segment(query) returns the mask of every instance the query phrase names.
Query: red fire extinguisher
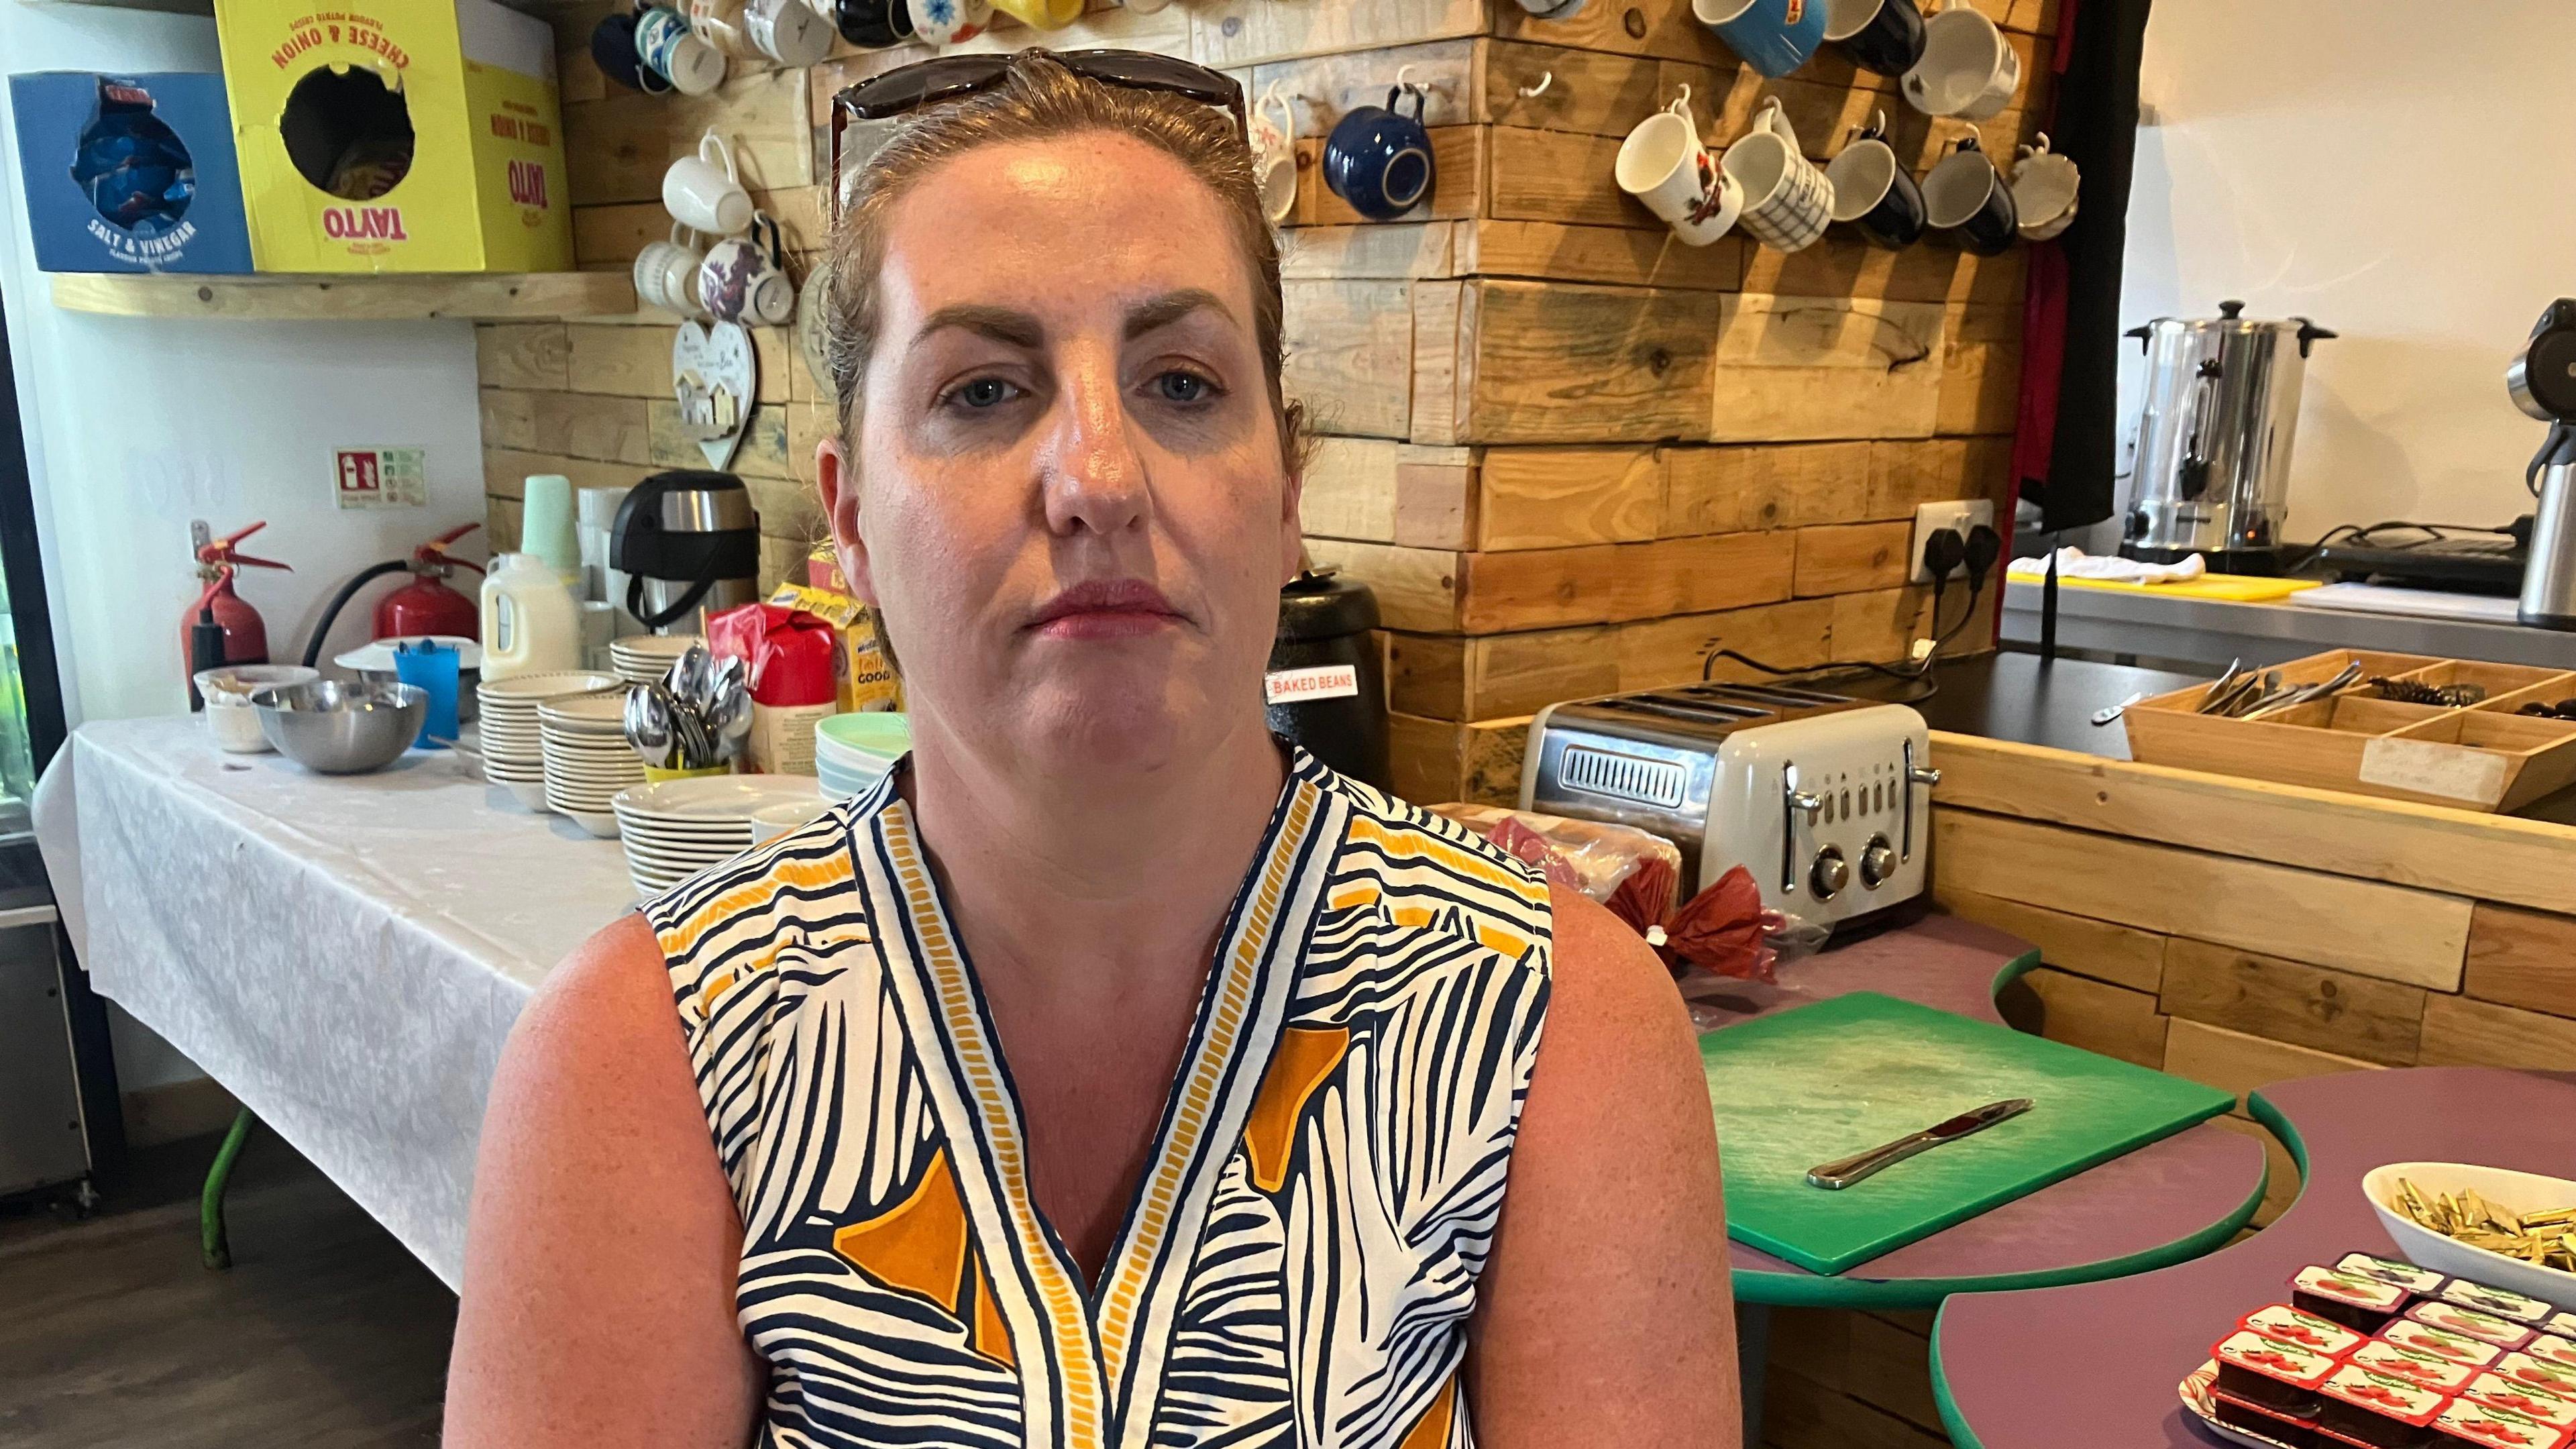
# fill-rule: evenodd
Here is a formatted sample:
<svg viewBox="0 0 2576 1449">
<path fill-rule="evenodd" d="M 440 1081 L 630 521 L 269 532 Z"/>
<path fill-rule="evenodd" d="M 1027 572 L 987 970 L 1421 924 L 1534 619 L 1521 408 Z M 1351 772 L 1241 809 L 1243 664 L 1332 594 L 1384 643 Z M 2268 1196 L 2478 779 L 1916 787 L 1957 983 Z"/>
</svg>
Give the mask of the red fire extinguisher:
<svg viewBox="0 0 2576 1449">
<path fill-rule="evenodd" d="M 429 635 L 480 638 L 479 603 L 442 582 L 456 566 L 483 572 L 481 565 L 449 556 L 448 547 L 481 525 L 469 522 L 446 532 L 416 548 L 405 565 L 413 576 L 408 583 L 384 597 L 376 607 L 371 638 L 380 639 Z"/>
<path fill-rule="evenodd" d="M 242 554 L 237 545 L 266 526 L 261 520 L 225 537 L 202 541 L 196 547 L 197 573 L 205 586 L 199 597 L 186 609 L 181 626 L 182 659 L 192 680 L 198 665 L 191 635 L 202 628 L 220 629 L 222 637 L 222 664 L 266 663 L 270 658 L 264 622 L 260 614 L 234 591 L 234 578 L 241 566 L 290 570 L 288 563 Z"/>
</svg>

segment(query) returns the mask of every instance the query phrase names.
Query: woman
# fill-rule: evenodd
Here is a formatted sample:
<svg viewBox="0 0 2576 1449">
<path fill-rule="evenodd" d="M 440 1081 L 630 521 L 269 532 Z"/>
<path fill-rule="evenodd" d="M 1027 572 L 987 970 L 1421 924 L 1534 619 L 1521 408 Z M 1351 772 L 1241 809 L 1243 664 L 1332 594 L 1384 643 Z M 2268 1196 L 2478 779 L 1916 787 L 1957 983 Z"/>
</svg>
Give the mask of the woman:
<svg viewBox="0 0 2576 1449">
<path fill-rule="evenodd" d="M 835 240 L 841 442 L 820 449 L 819 480 L 845 570 L 877 612 L 906 679 L 915 751 L 879 791 L 656 900 L 595 938 L 554 974 L 511 1038 L 485 1122 L 445 1432 L 451 1449 L 538 1445 L 1734 1445 L 1738 1418 L 1716 1144 L 1686 1020 L 1663 970 L 1631 932 L 1465 833 L 1335 775 L 1266 733 L 1260 687 L 1281 585 L 1298 563 L 1298 412 L 1281 398 L 1280 277 L 1226 78 L 1163 58 L 1029 52 L 1007 61 L 927 63 L 871 83 L 907 123 L 871 161 Z"/>
</svg>

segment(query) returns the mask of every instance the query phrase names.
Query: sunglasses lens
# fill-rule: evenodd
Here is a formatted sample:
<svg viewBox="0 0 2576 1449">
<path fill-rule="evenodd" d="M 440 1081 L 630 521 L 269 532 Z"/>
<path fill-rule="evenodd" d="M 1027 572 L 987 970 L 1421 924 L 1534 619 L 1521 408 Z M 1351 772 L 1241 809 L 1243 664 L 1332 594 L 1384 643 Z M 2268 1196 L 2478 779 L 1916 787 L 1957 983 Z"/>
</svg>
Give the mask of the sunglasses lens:
<svg viewBox="0 0 2576 1449">
<path fill-rule="evenodd" d="M 843 110 L 862 119 L 880 119 L 992 86 L 1008 68 L 1008 57 L 993 55 L 946 57 L 920 62 L 867 79 L 842 91 L 838 102 Z"/>
</svg>

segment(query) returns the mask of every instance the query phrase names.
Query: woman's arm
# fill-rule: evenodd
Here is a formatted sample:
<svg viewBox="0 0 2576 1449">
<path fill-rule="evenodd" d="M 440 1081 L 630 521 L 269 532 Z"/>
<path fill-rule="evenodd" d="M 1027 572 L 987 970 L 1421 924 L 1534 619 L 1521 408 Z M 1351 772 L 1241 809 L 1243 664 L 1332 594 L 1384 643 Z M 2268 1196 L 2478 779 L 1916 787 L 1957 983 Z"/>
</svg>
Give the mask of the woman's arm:
<svg viewBox="0 0 2576 1449">
<path fill-rule="evenodd" d="M 443 1443 L 450 1449 L 515 1449 L 538 1444 L 615 1444 L 667 1449 L 732 1449 L 750 1442 L 766 1379 L 738 1329 L 734 1299 L 740 1242 L 739 1215 L 707 1131 L 658 945 L 642 917 L 629 916 L 595 936 L 554 972 L 512 1031 L 493 1085 L 480 1139 L 461 1302 L 449 1374 Z"/>
<path fill-rule="evenodd" d="M 1567 1445 L 1618 1445 L 1625 1449 L 1739 1445 L 1741 1426 L 1725 1224 L 1713 1121 L 1689 1019 L 1664 967 L 1633 931 L 1578 893 L 1555 891 L 1552 995 L 1512 1161 L 1496 1249 L 1482 1279 L 1469 1376 L 1477 1442 L 1489 1449 L 1547 1449 Z"/>
</svg>

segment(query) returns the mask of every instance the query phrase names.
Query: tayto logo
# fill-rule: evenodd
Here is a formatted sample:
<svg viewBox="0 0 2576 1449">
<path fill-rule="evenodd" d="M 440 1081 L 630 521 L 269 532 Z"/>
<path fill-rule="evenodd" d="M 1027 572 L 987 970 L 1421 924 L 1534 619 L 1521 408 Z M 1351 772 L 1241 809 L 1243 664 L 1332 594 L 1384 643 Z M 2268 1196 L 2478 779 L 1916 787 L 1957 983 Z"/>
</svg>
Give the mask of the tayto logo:
<svg viewBox="0 0 2576 1449">
<path fill-rule="evenodd" d="M 549 206 L 544 167 L 539 163 L 520 160 L 508 162 L 508 184 L 512 200 L 519 205 L 540 208 Z"/>
<path fill-rule="evenodd" d="M 405 241 L 409 239 L 403 226 L 400 208 L 391 207 L 326 207 L 323 212 L 323 227 L 326 235 L 335 239 Z"/>
</svg>

